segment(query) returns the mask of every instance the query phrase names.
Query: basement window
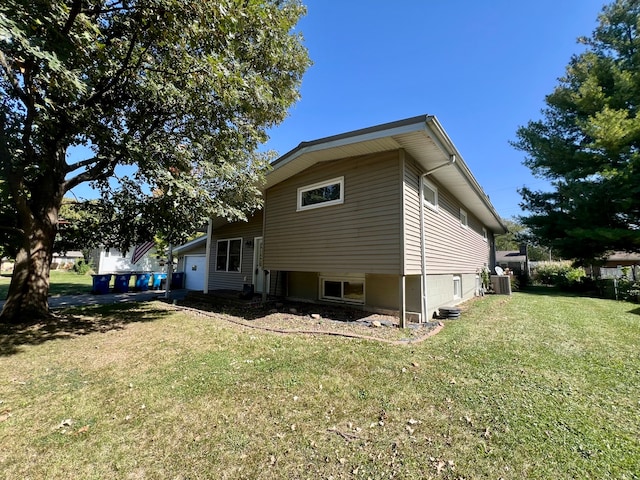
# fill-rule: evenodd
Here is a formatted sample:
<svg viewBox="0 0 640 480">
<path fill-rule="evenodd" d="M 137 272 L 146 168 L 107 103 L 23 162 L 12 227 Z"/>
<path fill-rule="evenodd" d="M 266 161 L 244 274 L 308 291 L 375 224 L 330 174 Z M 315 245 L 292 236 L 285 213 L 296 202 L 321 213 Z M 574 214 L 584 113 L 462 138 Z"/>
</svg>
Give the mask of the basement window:
<svg viewBox="0 0 640 480">
<path fill-rule="evenodd" d="M 325 300 L 338 301 L 349 303 L 354 303 L 363 304 L 365 299 L 365 287 L 363 278 L 331 277 L 320 277 L 320 297 Z"/>
<path fill-rule="evenodd" d="M 330 180 L 298 188 L 297 193 L 297 211 L 306 210 L 344 203 L 344 177 L 339 177 Z"/>
<path fill-rule="evenodd" d="M 460 299 L 462 298 L 461 277 L 460 275 L 454 275 L 453 280 L 453 296 L 454 300 Z"/>
</svg>

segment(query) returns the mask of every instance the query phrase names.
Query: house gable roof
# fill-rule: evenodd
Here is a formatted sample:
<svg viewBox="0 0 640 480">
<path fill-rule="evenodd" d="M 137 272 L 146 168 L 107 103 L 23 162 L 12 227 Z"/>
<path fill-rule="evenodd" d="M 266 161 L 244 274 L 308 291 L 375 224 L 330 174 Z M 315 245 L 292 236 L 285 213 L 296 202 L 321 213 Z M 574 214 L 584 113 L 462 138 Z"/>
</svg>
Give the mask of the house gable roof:
<svg viewBox="0 0 640 480">
<path fill-rule="evenodd" d="M 297 174 L 318 163 L 339 159 L 399 149 L 403 149 L 420 164 L 420 166 L 448 190 L 454 194 L 464 205 L 466 210 L 470 212 L 495 233 L 505 233 L 507 229 L 493 206 L 435 116 L 429 115 L 423 115 L 302 143 L 272 163 L 272 169 L 266 176 L 265 190 Z"/>
</svg>

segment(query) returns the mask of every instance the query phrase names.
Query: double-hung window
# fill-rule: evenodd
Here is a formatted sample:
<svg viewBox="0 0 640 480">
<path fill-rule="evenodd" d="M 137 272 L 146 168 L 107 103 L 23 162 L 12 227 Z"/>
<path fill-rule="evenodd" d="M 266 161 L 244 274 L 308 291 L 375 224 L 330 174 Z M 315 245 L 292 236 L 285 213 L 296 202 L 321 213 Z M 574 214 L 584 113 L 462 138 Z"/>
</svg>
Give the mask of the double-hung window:
<svg viewBox="0 0 640 480">
<path fill-rule="evenodd" d="M 225 272 L 241 272 L 242 244 L 242 240 L 241 238 L 234 239 L 217 240 L 216 261 L 216 271 Z"/>
<path fill-rule="evenodd" d="M 327 181 L 298 188 L 297 193 L 297 211 L 306 210 L 344 203 L 344 177 L 339 177 Z"/>
</svg>

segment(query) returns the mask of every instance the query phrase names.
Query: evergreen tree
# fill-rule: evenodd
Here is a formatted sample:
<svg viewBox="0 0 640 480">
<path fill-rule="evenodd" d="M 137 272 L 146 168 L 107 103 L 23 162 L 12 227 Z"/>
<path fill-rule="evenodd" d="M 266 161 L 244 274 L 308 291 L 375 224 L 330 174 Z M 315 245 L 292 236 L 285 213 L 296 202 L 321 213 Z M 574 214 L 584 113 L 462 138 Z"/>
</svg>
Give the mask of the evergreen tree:
<svg viewBox="0 0 640 480">
<path fill-rule="evenodd" d="M 640 0 L 618 0 L 603 8 L 598 24 L 591 37 L 578 39 L 586 47 L 582 53 L 574 55 L 554 92 L 547 96 L 542 120 L 532 121 L 518 130 L 515 147 L 527 153 L 524 163 L 536 175 L 551 181 L 552 190 L 545 192 L 522 188 L 522 207 L 532 213 L 520 220 L 541 243 L 550 246 L 564 258 L 588 260 L 600 257 L 613 250 L 640 251 L 640 80 Z"/>
</svg>

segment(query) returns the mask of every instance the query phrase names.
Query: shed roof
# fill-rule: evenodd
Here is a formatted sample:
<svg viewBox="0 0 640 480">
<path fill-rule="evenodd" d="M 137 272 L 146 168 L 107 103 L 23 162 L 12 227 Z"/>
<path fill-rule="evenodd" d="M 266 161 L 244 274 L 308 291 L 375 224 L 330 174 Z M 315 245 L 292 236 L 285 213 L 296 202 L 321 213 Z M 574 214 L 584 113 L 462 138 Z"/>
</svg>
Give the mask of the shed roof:
<svg viewBox="0 0 640 480">
<path fill-rule="evenodd" d="M 204 243 L 206 243 L 207 237 L 206 234 L 198 237 L 188 242 L 179 246 L 173 248 L 172 251 L 173 254 L 179 254 L 185 251 L 187 251 L 200 246 Z"/>
</svg>

